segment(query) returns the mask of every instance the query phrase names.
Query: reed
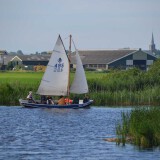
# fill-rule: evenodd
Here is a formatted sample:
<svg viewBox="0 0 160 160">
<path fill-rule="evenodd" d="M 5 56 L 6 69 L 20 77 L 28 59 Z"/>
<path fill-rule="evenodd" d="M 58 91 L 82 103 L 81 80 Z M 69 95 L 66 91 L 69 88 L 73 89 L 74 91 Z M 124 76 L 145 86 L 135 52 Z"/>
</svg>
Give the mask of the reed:
<svg viewBox="0 0 160 160">
<path fill-rule="evenodd" d="M 89 95 L 94 101 L 94 105 L 99 106 L 104 106 L 108 105 L 113 106 L 139 105 L 160 105 L 160 65 L 159 60 L 148 72 L 144 72 L 139 70 L 135 68 L 126 71 L 112 70 L 106 73 L 104 72 L 100 72 L 86 71 L 86 74 L 89 87 Z M 10 105 L 17 104 L 16 100 L 20 97 L 25 98 L 29 90 L 31 90 L 36 93 L 39 84 L 43 75 L 43 72 L 0 72 L 0 105 Z M 72 71 L 71 76 L 71 82 L 73 79 L 74 71 Z M 81 98 L 85 95 L 81 95 L 80 98 Z M 159 64 L 159 67 L 155 66 Z M 73 96 L 71 93 L 71 99 Z"/>
<path fill-rule="evenodd" d="M 145 148 L 149 148 L 153 147 L 160 146 L 160 108 L 158 107 L 140 107 L 142 108 L 138 108 L 132 109 L 130 113 L 128 112 L 124 113 L 123 111 L 121 118 L 121 122 L 116 125 L 117 143 L 117 144 L 121 144 L 125 145 L 125 144 L 128 140 L 129 139 L 131 143 L 132 143 L 141 147 Z"/>
<path fill-rule="evenodd" d="M 36 91 L 36 86 L 37 86 L 39 85 L 34 85 L 37 83 L 31 84 L 33 83 L 27 84 L 29 83 L 22 83 L 18 81 L 14 82 L 8 82 L 3 85 L 0 85 L 0 104 L 3 105 L 19 105 L 19 101 L 17 101 L 21 98 L 26 98 L 26 96 L 28 93 L 28 91 L 33 90 L 33 92 Z"/>
<path fill-rule="evenodd" d="M 35 73 L 37 74 L 30 72 L 25 73 L 21 72 L 3 72 L 5 73 L 0 73 L 0 105 L 19 105 L 19 101 L 17 101 L 21 98 L 26 98 L 28 91 L 33 90 L 31 91 L 36 92 L 38 86 L 40 82 L 40 79 L 42 75 L 42 73 Z"/>
</svg>

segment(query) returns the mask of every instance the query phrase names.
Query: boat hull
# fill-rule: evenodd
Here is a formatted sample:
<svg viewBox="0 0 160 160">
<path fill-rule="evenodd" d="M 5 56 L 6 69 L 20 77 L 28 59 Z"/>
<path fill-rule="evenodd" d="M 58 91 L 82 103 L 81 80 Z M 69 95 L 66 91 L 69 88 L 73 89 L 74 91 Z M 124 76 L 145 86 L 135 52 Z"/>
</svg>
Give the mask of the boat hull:
<svg viewBox="0 0 160 160">
<path fill-rule="evenodd" d="M 74 104 L 62 105 L 48 104 L 34 103 L 28 103 L 28 100 L 25 100 L 19 99 L 20 105 L 27 108 L 55 108 L 70 109 L 70 108 L 73 109 L 87 108 L 91 107 L 90 106 L 93 102 L 93 100 L 89 100 L 88 102 L 81 104 Z"/>
</svg>

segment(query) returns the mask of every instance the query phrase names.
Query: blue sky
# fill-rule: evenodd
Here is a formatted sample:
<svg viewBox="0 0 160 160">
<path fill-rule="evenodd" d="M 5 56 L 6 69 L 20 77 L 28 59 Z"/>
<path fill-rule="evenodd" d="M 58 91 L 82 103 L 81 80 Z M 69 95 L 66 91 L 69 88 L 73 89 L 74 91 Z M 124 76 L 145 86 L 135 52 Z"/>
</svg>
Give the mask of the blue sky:
<svg viewBox="0 0 160 160">
<path fill-rule="evenodd" d="M 58 35 L 60 33 L 67 50 L 68 48 L 68 37 L 71 33 L 78 49 L 117 49 L 126 47 L 148 49 L 151 39 L 151 35 L 153 31 L 156 48 L 160 50 L 160 0 L 0 0 L 0 50 L 3 49 L 7 50 L 8 52 L 13 51 L 22 50 L 25 54 L 52 50 Z"/>
</svg>

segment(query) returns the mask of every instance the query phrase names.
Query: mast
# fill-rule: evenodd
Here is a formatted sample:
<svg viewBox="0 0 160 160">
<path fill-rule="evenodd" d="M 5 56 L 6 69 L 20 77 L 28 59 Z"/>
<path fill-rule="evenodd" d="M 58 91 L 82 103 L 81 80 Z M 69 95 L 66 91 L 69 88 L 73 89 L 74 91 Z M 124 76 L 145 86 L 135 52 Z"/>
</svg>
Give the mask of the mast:
<svg viewBox="0 0 160 160">
<path fill-rule="evenodd" d="M 71 45 L 72 39 L 72 35 L 69 35 L 69 50 L 68 54 L 69 64 L 69 75 L 68 88 L 68 93 L 67 94 L 69 100 L 70 92 L 70 71 L 71 57 Z M 68 103 L 69 103 L 69 102 L 68 101 Z"/>
<path fill-rule="evenodd" d="M 72 42 L 72 35 L 69 36 L 69 53 L 71 54 L 71 42 Z M 70 56 L 70 55 L 69 56 Z M 69 57 L 70 58 L 70 57 Z"/>
</svg>

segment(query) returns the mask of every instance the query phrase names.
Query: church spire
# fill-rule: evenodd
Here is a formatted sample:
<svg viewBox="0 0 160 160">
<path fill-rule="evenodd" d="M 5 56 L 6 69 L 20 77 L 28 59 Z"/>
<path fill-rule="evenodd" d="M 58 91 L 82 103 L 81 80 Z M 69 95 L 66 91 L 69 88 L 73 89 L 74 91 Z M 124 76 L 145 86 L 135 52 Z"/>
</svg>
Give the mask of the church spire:
<svg viewBox="0 0 160 160">
<path fill-rule="evenodd" d="M 152 36 L 151 45 L 154 45 L 154 38 L 153 33 L 152 31 Z"/>
<path fill-rule="evenodd" d="M 152 36 L 151 43 L 149 47 L 149 48 L 151 52 L 155 52 L 156 50 L 154 42 L 154 38 L 153 33 L 152 31 Z"/>
</svg>

